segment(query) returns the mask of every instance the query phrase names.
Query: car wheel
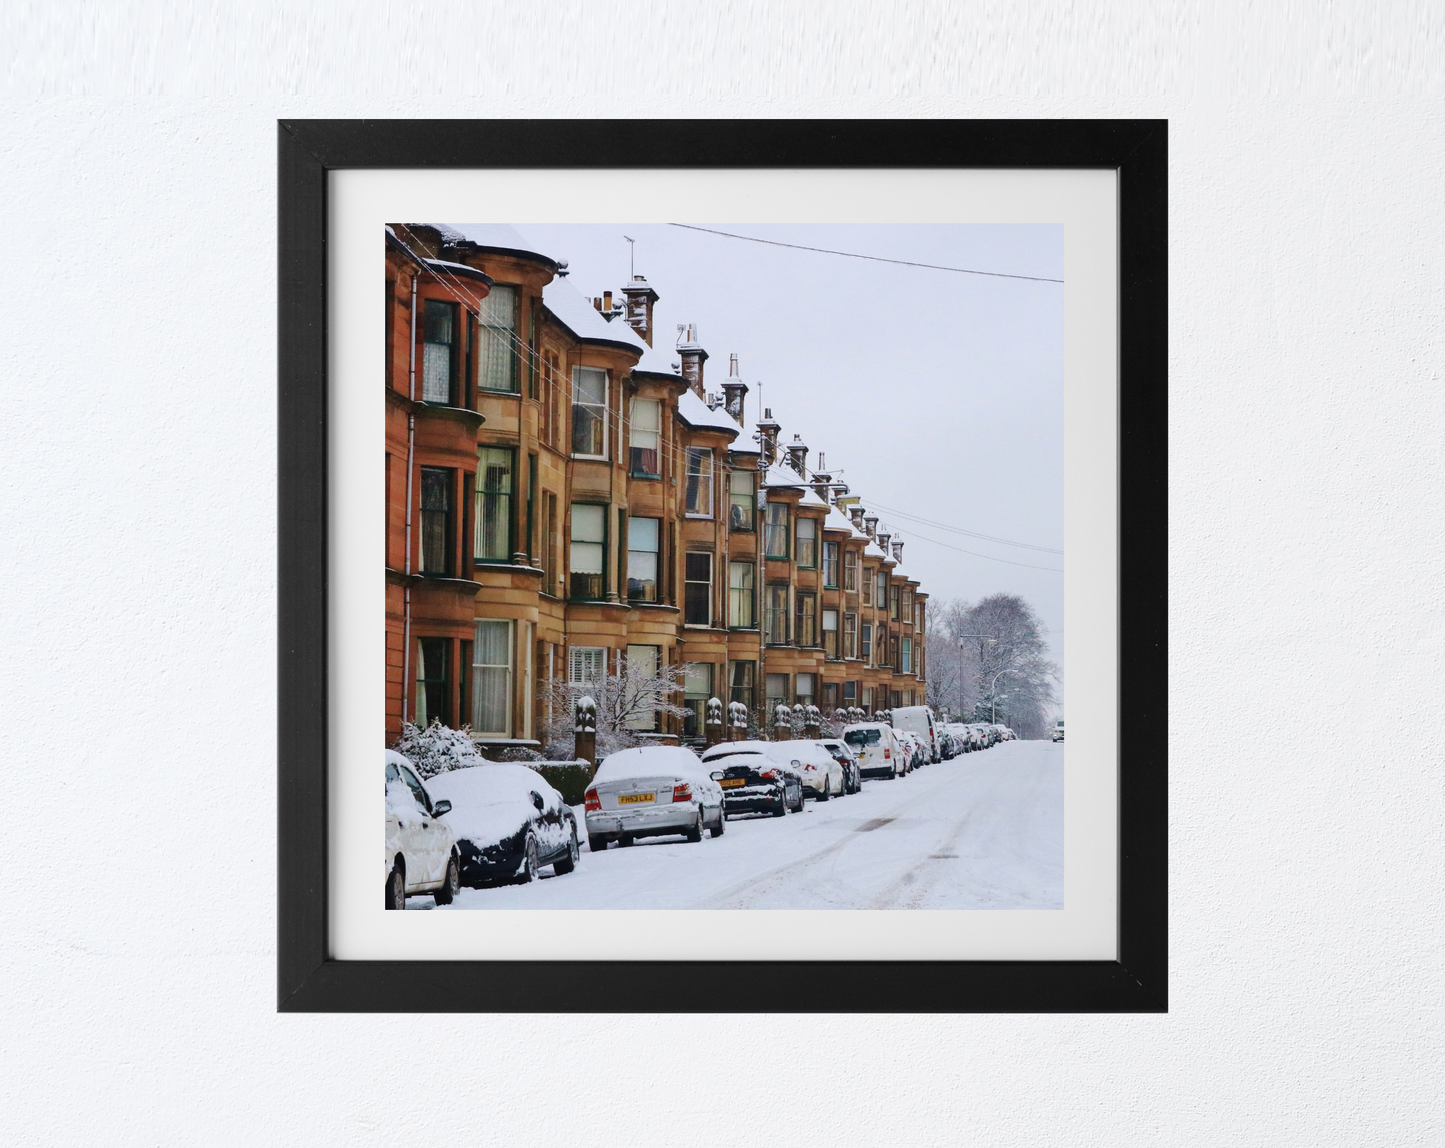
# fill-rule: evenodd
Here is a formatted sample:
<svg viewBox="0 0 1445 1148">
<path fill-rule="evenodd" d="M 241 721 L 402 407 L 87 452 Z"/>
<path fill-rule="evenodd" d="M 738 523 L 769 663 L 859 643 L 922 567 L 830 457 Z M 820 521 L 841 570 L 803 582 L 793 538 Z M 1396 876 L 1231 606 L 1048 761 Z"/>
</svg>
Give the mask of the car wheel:
<svg viewBox="0 0 1445 1148">
<path fill-rule="evenodd" d="M 621 834 L 618 839 L 619 847 L 630 847 L 634 845 L 635 839 L 631 834 Z"/>
<path fill-rule="evenodd" d="M 684 835 L 687 842 L 694 843 L 701 842 L 703 838 L 703 825 L 704 819 L 701 806 L 699 806 L 698 815 L 695 824 L 687 830 Z"/>
<path fill-rule="evenodd" d="M 557 860 L 554 864 L 554 872 L 558 875 L 566 875 L 573 871 L 580 856 L 580 849 L 575 828 L 570 837 L 568 852 L 567 856 Z"/>
<path fill-rule="evenodd" d="M 797 801 L 793 812 L 800 813 L 804 810 L 804 795 L 801 787 L 799 785 Z"/>
<path fill-rule="evenodd" d="M 788 811 L 788 804 L 785 786 L 780 792 L 778 806 L 771 814 L 775 817 L 784 817 Z"/>
<path fill-rule="evenodd" d="M 460 880 L 459 869 L 456 856 L 449 857 L 443 885 L 433 893 L 435 903 L 439 906 L 443 906 L 451 904 L 455 895 L 460 890 Z"/>
<path fill-rule="evenodd" d="M 604 835 L 595 835 L 589 834 L 588 839 L 589 849 L 591 852 L 598 853 L 606 851 L 608 844 L 608 838 Z"/>
<path fill-rule="evenodd" d="M 726 819 L 724 810 L 720 808 L 717 820 L 710 832 L 714 839 L 722 836 L 725 831 L 725 825 Z"/>
<path fill-rule="evenodd" d="M 386 910 L 405 910 L 405 893 L 404 876 L 399 866 L 394 866 L 392 871 L 386 882 Z"/>
<path fill-rule="evenodd" d="M 539 871 L 538 850 L 536 839 L 529 834 L 524 847 L 524 857 L 522 869 L 518 876 L 518 880 L 523 883 L 529 883 L 537 880 Z"/>
<path fill-rule="evenodd" d="M 814 800 L 819 803 L 828 801 L 831 796 L 831 778 L 825 778 L 824 785 Z"/>
</svg>

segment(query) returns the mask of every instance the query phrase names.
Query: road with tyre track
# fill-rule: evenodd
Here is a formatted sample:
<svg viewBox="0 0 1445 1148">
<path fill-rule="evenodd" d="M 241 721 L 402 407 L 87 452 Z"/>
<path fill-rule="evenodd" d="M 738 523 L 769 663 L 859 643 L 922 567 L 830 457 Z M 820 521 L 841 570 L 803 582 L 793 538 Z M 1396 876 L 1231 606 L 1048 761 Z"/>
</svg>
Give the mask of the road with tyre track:
<svg viewBox="0 0 1445 1148">
<path fill-rule="evenodd" d="M 678 838 L 646 839 L 629 848 L 590 853 L 585 843 L 575 872 L 525 885 L 463 891 L 448 910 L 557 908 L 662 909 L 1063 908 L 1064 745 L 1043 741 L 1014 741 L 924 768 L 897 780 L 867 780 L 861 793 L 820 803 L 808 799 L 801 815 L 731 818 L 722 837 L 689 844 Z M 430 908 L 430 898 L 418 897 L 408 907 Z"/>
</svg>

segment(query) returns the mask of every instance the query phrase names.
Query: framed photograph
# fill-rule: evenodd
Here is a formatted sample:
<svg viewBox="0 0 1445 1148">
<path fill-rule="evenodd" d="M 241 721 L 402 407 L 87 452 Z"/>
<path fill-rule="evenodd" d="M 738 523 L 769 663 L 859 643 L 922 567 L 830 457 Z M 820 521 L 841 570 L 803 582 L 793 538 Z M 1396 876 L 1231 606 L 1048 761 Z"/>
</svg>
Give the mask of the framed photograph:
<svg viewBox="0 0 1445 1148">
<path fill-rule="evenodd" d="M 281 1011 L 737 1012 L 1164 1011 L 1167 1007 L 1166 597 L 1167 125 L 1162 121 L 630 121 L 283 121 L 279 126 L 279 329 L 278 1006 Z"/>
</svg>

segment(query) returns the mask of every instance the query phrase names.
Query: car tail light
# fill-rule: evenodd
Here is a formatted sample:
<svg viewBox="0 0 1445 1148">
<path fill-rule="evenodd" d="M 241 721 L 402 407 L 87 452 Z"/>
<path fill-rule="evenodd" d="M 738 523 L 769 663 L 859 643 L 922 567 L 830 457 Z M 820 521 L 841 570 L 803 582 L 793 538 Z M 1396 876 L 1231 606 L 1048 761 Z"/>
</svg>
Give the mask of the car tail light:
<svg viewBox="0 0 1445 1148">
<path fill-rule="evenodd" d="M 776 780 L 779 776 L 777 771 L 773 769 L 761 771 L 760 776 L 765 779 L 770 780 Z"/>
<path fill-rule="evenodd" d="M 675 785 L 673 792 L 673 802 L 688 802 L 692 800 L 692 792 L 689 784 L 685 783 Z"/>
<path fill-rule="evenodd" d="M 891 755 L 891 751 L 887 748 L 885 748 L 884 753 L 885 760 L 890 759 Z"/>
<path fill-rule="evenodd" d="M 816 766 L 810 763 L 804 766 L 806 771 L 816 771 Z"/>
<path fill-rule="evenodd" d="M 594 788 L 586 791 L 585 796 L 585 811 L 600 811 L 601 807 L 600 798 L 596 789 Z"/>
</svg>

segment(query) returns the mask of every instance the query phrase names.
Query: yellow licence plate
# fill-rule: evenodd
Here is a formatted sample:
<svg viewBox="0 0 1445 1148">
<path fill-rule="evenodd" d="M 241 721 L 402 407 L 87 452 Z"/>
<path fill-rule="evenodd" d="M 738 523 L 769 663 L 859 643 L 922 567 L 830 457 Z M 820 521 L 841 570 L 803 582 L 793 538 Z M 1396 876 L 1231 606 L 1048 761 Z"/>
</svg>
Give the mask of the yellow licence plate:
<svg viewBox="0 0 1445 1148">
<path fill-rule="evenodd" d="M 655 795 L 650 793 L 638 794 L 620 795 L 617 799 L 618 805 L 625 804 L 650 803 L 655 800 Z"/>
<path fill-rule="evenodd" d="M 748 783 L 746 778 L 724 778 L 719 781 L 719 785 L 724 788 L 729 787 L 735 787 L 744 786 Z"/>
</svg>

